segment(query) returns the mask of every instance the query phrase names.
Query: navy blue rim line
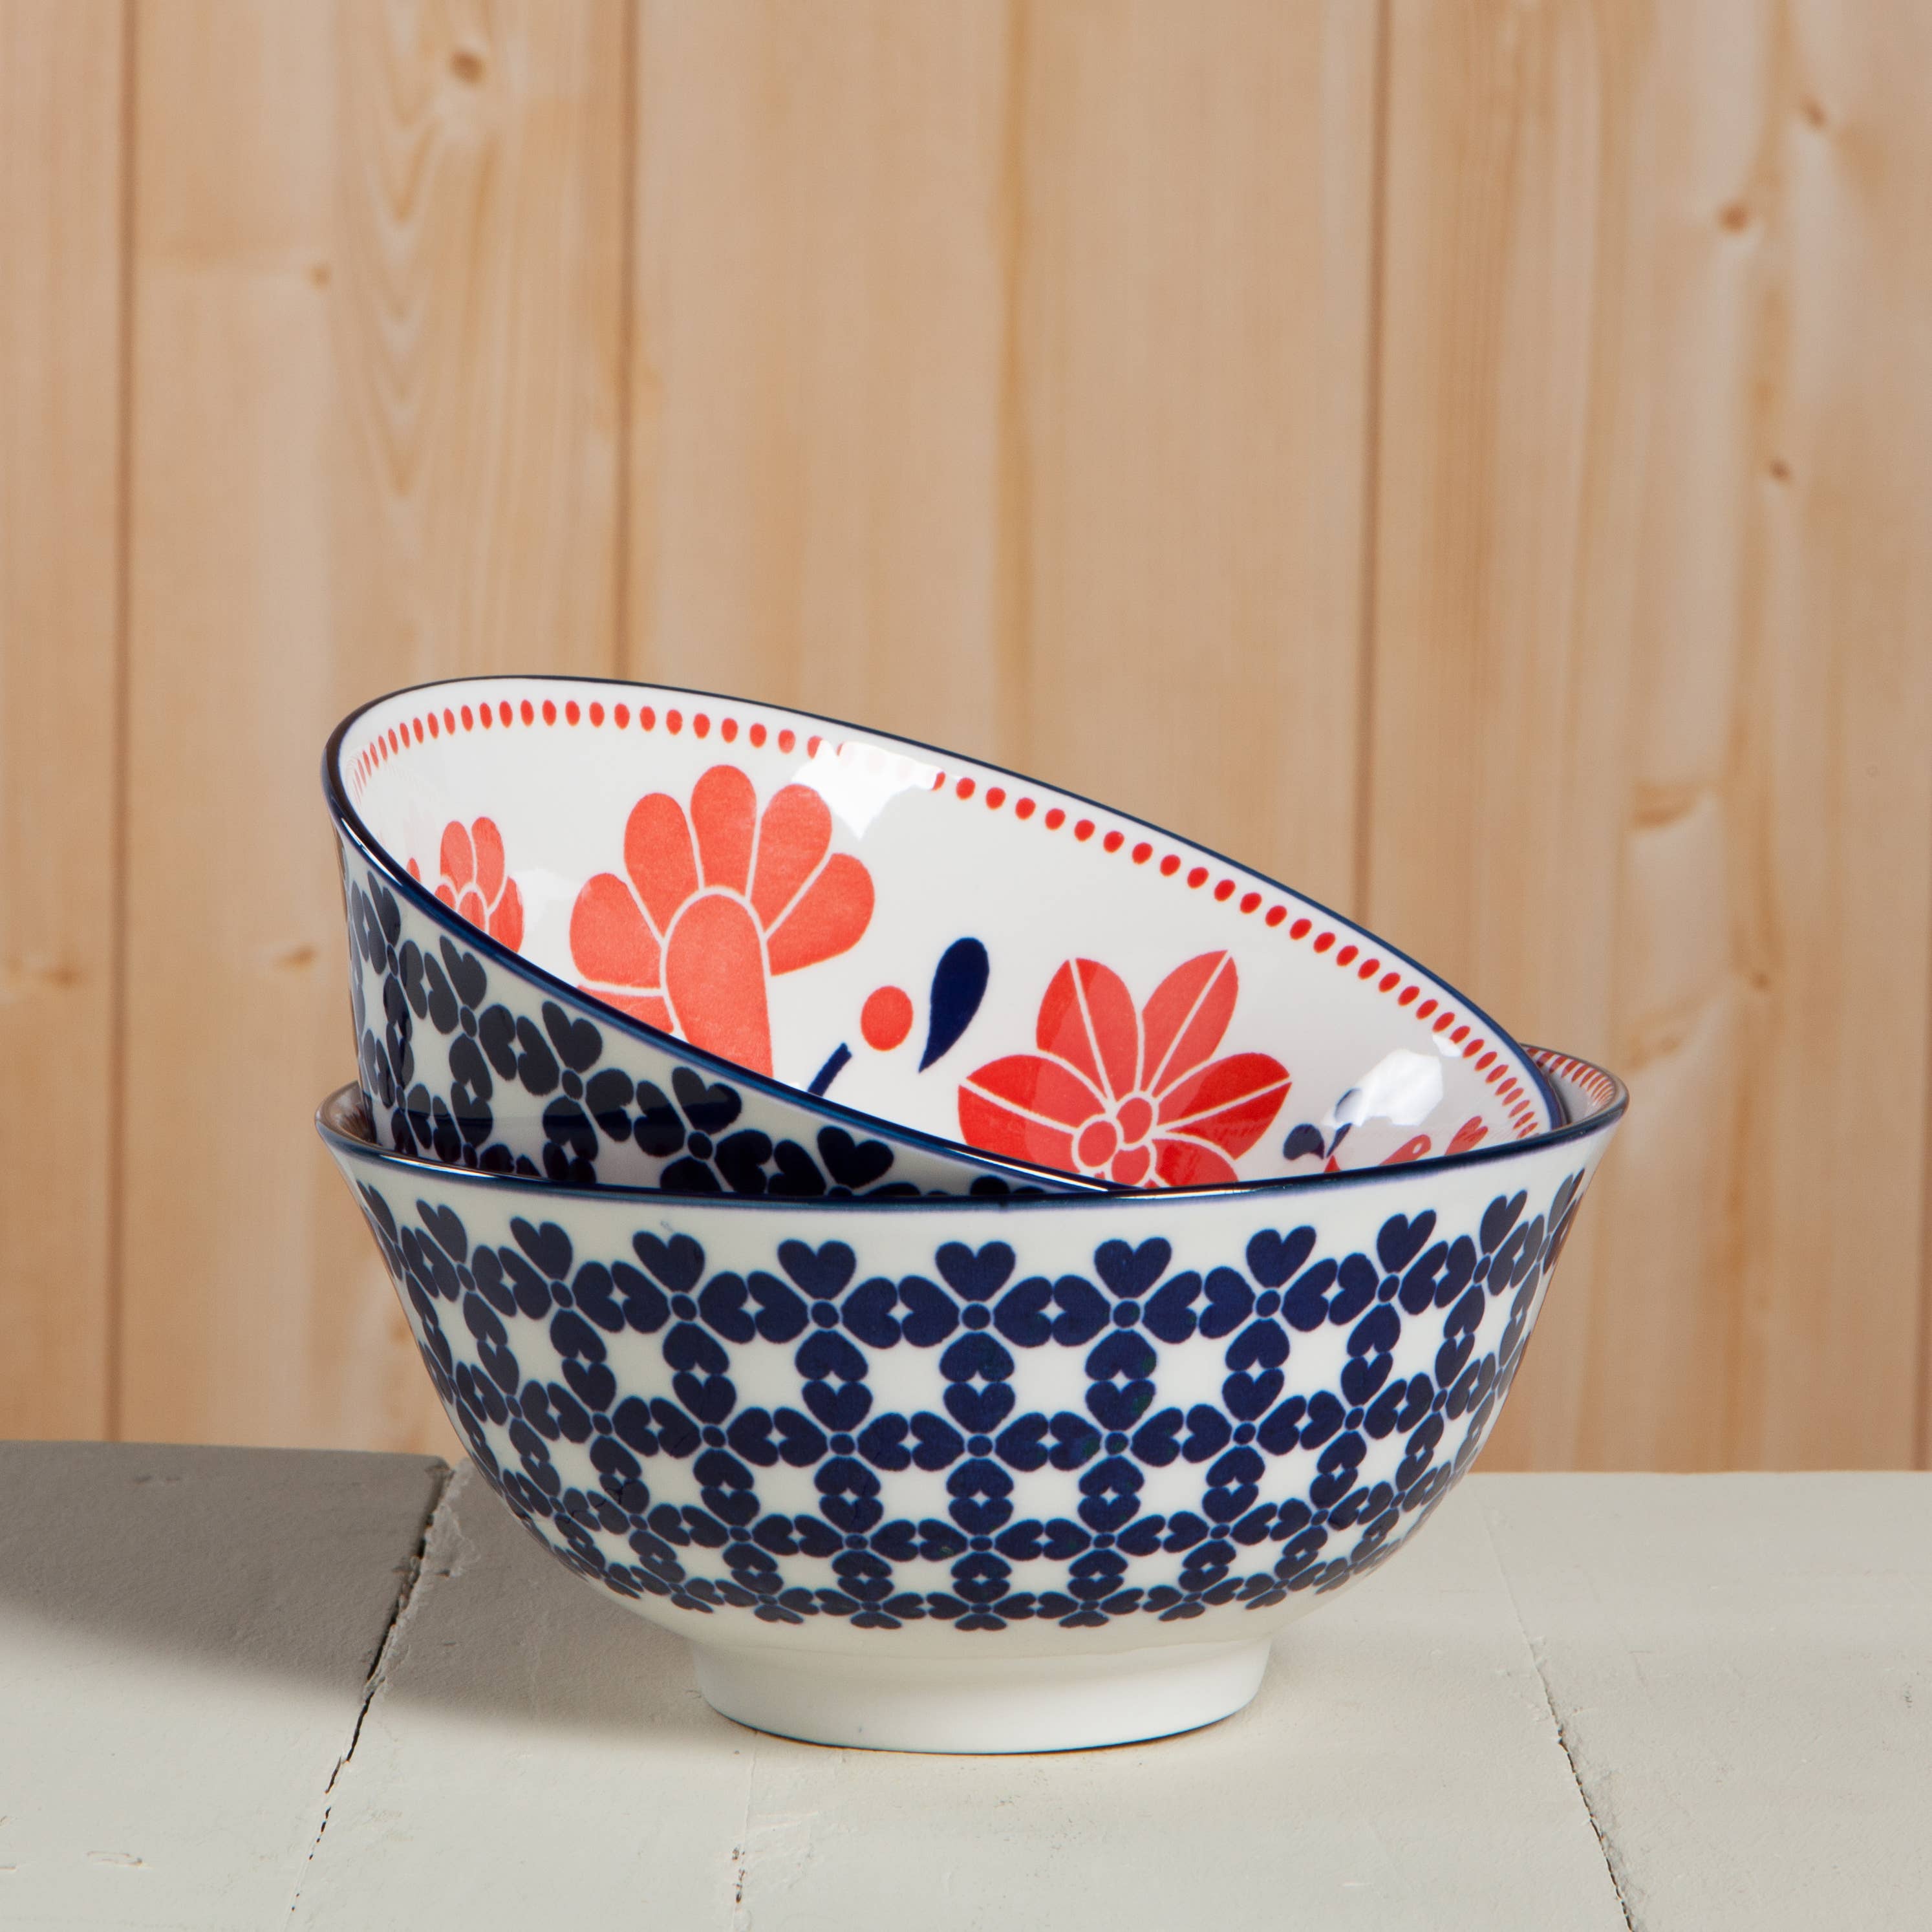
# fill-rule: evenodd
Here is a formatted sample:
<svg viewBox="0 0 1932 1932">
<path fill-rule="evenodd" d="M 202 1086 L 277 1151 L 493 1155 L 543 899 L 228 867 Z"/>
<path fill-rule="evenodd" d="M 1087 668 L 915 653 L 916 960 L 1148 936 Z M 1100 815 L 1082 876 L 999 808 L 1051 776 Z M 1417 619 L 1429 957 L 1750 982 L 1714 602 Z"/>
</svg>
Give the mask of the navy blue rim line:
<svg viewBox="0 0 1932 1932">
<path fill-rule="evenodd" d="M 434 680 L 392 691 L 365 702 L 338 724 L 325 746 L 322 772 L 325 794 L 332 814 L 346 824 L 366 850 L 380 853 L 382 849 L 349 799 L 338 769 L 340 743 L 359 718 L 380 706 L 419 694 L 465 686 L 542 683 L 668 694 L 677 698 L 778 711 L 844 732 L 928 754 L 936 760 L 968 762 L 1022 785 L 1049 791 L 1160 838 L 1218 865 L 1243 872 L 1271 890 L 1286 895 L 1394 958 L 1456 1001 L 1468 1016 L 1503 1042 L 1540 1094 L 1553 1121 L 1564 1113 L 1554 1090 L 1513 1035 L 1441 976 L 1365 928 L 1297 889 L 1132 814 L 988 761 L 838 718 L 732 694 L 644 684 L 629 680 L 540 673 L 501 674 Z M 654 1039 L 674 1041 L 680 1050 L 692 1052 L 706 1064 L 730 1069 L 734 1076 L 780 1096 L 796 1094 L 790 1085 L 753 1074 L 621 1014 L 629 1026 Z M 914 1138 L 915 1144 L 949 1152 L 965 1145 L 843 1108 L 847 1118 L 874 1123 L 874 1129 Z M 517 962 L 519 969 L 581 1000 L 585 996 L 482 934 L 490 948 Z M 414 896 L 447 910 L 401 866 L 382 861 L 379 868 L 414 890 Z M 1006 1170 L 1065 1181 L 1066 1175 L 1028 1163 L 1008 1161 Z M 840 1104 L 822 1096 L 817 1104 L 828 1109 L 840 1108 Z M 1100 1184 L 1106 1192 L 1138 1191 Z"/>
<path fill-rule="evenodd" d="M 1426 1161 L 1186 1189 L 1036 1195 L 1019 1198 L 970 1196 L 874 1198 L 861 1196 L 840 1198 L 691 1195 L 633 1185 L 571 1186 L 537 1177 L 487 1174 L 394 1153 L 334 1125 L 328 1114 L 361 1101 L 361 1088 L 353 1082 L 327 1096 L 314 1116 L 318 1132 L 332 1149 L 382 1168 L 489 1188 L 506 1188 L 533 1198 L 578 1202 L 614 1198 L 640 1208 L 655 1202 L 659 1212 L 698 1207 L 818 1214 L 858 1210 L 878 1214 L 903 1214 L 912 1210 L 1024 1212 L 1075 1207 L 1120 1208 L 1126 1203 L 1144 1204 L 1147 1213 L 1202 1198 L 1270 1200 L 1308 1192 L 1394 1182 L 1417 1176 L 1528 1157 L 1548 1148 L 1578 1144 L 1615 1126 L 1627 1110 L 1629 1094 L 1622 1082 L 1588 1063 L 1578 1062 L 1612 1082 L 1612 1100 L 1587 1118 L 1526 1139 L 1496 1143 Z"/>
</svg>

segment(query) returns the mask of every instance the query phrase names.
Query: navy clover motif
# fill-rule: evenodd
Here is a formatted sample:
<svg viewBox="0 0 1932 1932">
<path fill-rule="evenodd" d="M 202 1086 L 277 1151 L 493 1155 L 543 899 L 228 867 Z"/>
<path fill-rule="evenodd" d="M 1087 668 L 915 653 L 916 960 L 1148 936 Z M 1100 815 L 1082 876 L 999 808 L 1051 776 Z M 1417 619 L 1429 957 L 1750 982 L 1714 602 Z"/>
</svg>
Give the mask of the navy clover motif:
<svg viewBox="0 0 1932 1932">
<path fill-rule="evenodd" d="M 1517 1360 L 1540 1282 L 1571 1226 L 1582 1176 L 1575 1174 L 1537 1215 L 1521 1193 L 1494 1198 L 1468 1234 L 1438 1233 L 1435 1214 L 1389 1216 L 1362 1252 L 1322 1256 L 1312 1228 L 1260 1232 L 1235 1264 L 1175 1272 L 1166 1240 L 1101 1244 L 1090 1274 L 1025 1275 L 1010 1243 L 940 1245 L 928 1274 L 866 1274 L 848 1244 L 779 1241 L 769 1268 L 712 1270 L 697 1240 L 639 1233 L 621 1259 L 582 1257 L 557 1223 L 513 1218 L 504 1244 L 475 1247 L 456 1212 L 418 1199 L 412 1217 L 365 1184 L 360 1204 L 406 1304 L 430 1376 L 487 1477 L 533 1534 L 570 1567 L 624 1596 L 656 1595 L 701 1613 L 734 1605 L 776 1622 L 826 1615 L 883 1628 L 926 1617 L 987 1630 L 1030 1618 L 1077 1627 L 1134 1614 L 1183 1619 L 1226 1604 L 1263 1609 L 1298 1591 L 1330 1592 L 1384 1561 L 1421 1525 L 1478 1452 Z M 1040 1347 L 1078 1350 L 1085 1391 L 1076 1410 L 1023 1408 L 1021 1358 Z M 1160 1404 L 1162 1351 L 1205 1340 L 1222 1354 L 1221 1401 Z M 940 1390 L 930 1411 L 884 1408 L 870 1372 L 881 1351 L 929 1352 Z M 741 1352 L 781 1348 L 796 1372 L 795 1402 L 758 1407 L 740 1396 Z M 1331 1385 L 1288 1393 L 1294 1348 L 1321 1328 L 1338 1332 L 1342 1358 Z M 625 1332 L 652 1338 L 664 1366 L 654 1394 L 620 1390 L 610 1346 Z M 945 1477 L 944 1517 L 893 1517 L 892 1475 L 912 1468 Z M 1077 1503 L 1066 1518 L 1028 1514 L 1027 1477 L 1049 1466 L 1076 1475 Z M 1198 1466 L 1198 1500 L 1163 1515 L 1143 1506 L 1149 1471 Z M 809 1477 L 812 1506 L 782 1514 L 759 1495 L 760 1472 L 781 1466 Z M 906 1588 L 900 1565 L 944 1564 L 941 1588 Z M 1168 1582 L 1130 1581 L 1137 1560 L 1178 1558 Z M 1055 1564 L 1052 1586 L 1021 1588 L 1016 1565 Z M 1424 1322 L 1405 1352 L 1424 1365 L 1394 1372 L 1406 1326 Z"/>
<path fill-rule="evenodd" d="M 827 1125 L 817 1135 L 818 1158 L 794 1139 L 773 1138 L 748 1125 L 733 1128 L 744 1110 L 742 1096 L 724 1081 L 707 1082 L 693 1069 L 674 1068 L 668 1095 L 655 1081 L 634 1081 L 620 1070 L 608 1067 L 590 1078 L 584 1102 L 598 1130 L 612 1142 L 633 1142 L 642 1152 L 665 1163 L 657 1183 L 665 1192 L 809 1198 L 866 1193 L 899 1196 L 917 1192 L 910 1184 L 886 1180 L 895 1156 L 886 1142 L 856 1139 L 841 1127 Z"/>
</svg>

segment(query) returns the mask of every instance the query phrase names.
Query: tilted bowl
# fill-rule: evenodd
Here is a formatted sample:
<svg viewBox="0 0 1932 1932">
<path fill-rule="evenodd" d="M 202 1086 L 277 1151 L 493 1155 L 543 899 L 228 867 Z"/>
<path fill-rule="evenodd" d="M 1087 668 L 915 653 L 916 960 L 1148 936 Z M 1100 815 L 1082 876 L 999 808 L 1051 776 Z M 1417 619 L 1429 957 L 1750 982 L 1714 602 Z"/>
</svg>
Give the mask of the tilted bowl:
<svg viewBox="0 0 1932 1932">
<path fill-rule="evenodd" d="M 466 680 L 394 694 L 352 713 L 330 740 L 324 784 L 341 843 L 359 1066 L 371 1112 L 392 1146 L 488 1170 L 746 1194 L 994 1190 L 1018 1180 L 1058 1192 L 1220 1184 L 1435 1156 L 1537 1135 L 1553 1123 L 1551 1096 L 1522 1050 L 1459 994 L 1359 928 L 1257 874 L 1116 812 L 975 761 L 767 705 L 597 680 Z"/>
<path fill-rule="evenodd" d="M 381 1150 L 352 1087 L 325 1102 L 318 1123 L 377 1238 L 438 1394 L 482 1471 L 537 1538 L 575 1571 L 694 1643 L 702 1693 L 720 1712 L 763 1729 L 829 1743 L 959 1752 L 1046 1749 L 1146 1738 L 1214 1720 L 1254 1694 L 1275 1631 L 1398 1550 L 1476 1455 L 1508 1390 L 1580 1199 L 1626 1104 L 1618 1082 L 1579 1060 L 1538 1055 L 1569 1111 L 1569 1125 L 1438 1160 L 1243 1188 L 994 1200 L 723 1201 L 481 1174 Z"/>
</svg>

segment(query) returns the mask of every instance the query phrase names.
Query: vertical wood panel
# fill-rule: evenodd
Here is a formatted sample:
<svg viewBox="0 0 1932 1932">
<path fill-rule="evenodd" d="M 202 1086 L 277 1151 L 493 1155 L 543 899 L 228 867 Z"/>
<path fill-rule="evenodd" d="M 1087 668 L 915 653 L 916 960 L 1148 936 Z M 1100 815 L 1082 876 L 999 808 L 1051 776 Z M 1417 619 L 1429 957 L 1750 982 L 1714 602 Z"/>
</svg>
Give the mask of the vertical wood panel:
<svg viewBox="0 0 1932 1932">
<path fill-rule="evenodd" d="M 125 1432 L 140 1436 L 399 1447 L 438 1439 L 441 1428 L 378 1262 L 308 1122 L 314 1099 L 351 1070 L 339 893 L 315 776 L 322 737 L 339 712 L 374 692 L 430 675 L 516 667 L 602 670 L 614 663 L 623 150 L 623 19 L 616 4 L 281 5 L 204 0 L 144 14 L 140 43 L 131 602 Z"/>
<path fill-rule="evenodd" d="M 1354 902 L 1363 494 L 1371 280 L 1377 8 L 1240 0 L 1181 8 L 1155 0 L 1073 0 L 1024 8 L 1016 69 L 1019 149 L 1014 362 L 1017 447 L 1009 472 L 1012 754 L 1024 769 L 1150 816 L 1346 907 Z"/>
<path fill-rule="evenodd" d="M 1497 1437 L 1496 1460 L 1551 1466 L 1886 1466 L 1910 1460 L 1915 1420 L 1928 964 L 1932 966 L 1932 602 L 1922 508 L 1932 496 L 1932 242 L 1912 206 L 1932 165 L 1932 131 L 1915 97 L 1932 22 L 1906 0 L 1882 7 L 1437 5 L 1396 0 L 1391 47 L 1370 914 L 1379 927 L 1468 985 L 1520 1034 L 1601 1055 L 1630 1076 L 1634 1109 Z"/>
<path fill-rule="evenodd" d="M 697 8 L 672 2 L 644 7 L 638 47 L 638 126 L 628 658 L 632 673 L 787 701 L 996 756 L 1001 748 L 994 653 L 1008 187 L 1005 100 L 1010 41 L 1003 9 L 914 0 L 852 0 L 807 10 L 776 4 Z"/>
<path fill-rule="evenodd" d="M 14 0 L 0 12 L 0 1436 L 103 1435 L 110 1427 L 109 1348 L 116 873 L 114 822 L 122 335 L 122 11 L 120 0 Z"/>
</svg>

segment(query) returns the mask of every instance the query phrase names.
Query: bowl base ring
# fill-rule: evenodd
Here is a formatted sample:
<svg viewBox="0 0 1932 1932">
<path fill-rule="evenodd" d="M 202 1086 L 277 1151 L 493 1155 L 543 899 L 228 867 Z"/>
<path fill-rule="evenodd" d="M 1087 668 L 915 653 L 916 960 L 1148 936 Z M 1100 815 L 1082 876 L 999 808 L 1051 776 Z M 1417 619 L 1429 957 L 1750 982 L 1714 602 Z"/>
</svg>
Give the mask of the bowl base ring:
<svg viewBox="0 0 1932 1932">
<path fill-rule="evenodd" d="M 1143 1742 L 1198 1728 L 1234 1714 L 1255 1697 L 1266 1668 L 1270 1644 L 1266 1640 L 1169 1645 L 1094 1655 L 1010 1658 L 850 1657 L 766 1648 L 693 1643 L 699 1689 L 707 1702 L 722 1714 L 754 1729 L 819 1744 L 910 1752 L 977 1754 L 1048 1752 Z"/>
</svg>

